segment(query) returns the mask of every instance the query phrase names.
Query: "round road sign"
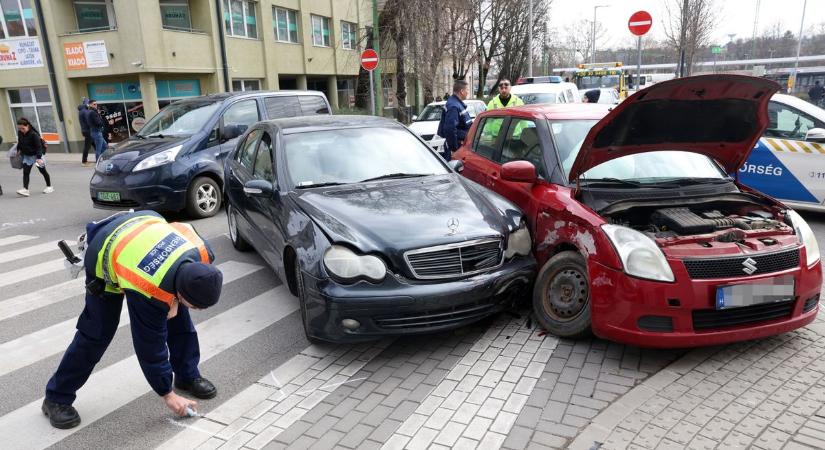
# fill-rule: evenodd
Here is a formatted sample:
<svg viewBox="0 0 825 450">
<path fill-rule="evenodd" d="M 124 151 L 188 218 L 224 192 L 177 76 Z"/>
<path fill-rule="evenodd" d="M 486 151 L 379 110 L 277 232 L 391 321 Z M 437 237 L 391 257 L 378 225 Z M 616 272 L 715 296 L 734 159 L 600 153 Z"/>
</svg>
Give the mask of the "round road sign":
<svg viewBox="0 0 825 450">
<path fill-rule="evenodd" d="M 362 52 L 360 62 L 361 60 L 361 65 L 365 70 L 370 71 L 374 70 L 377 67 L 379 60 L 378 54 L 372 49 L 367 49 Z"/>
<path fill-rule="evenodd" d="M 650 29 L 652 25 L 652 18 L 650 14 L 646 11 L 638 11 L 631 16 L 628 23 L 628 26 L 631 33 L 637 36 L 641 36 L 647 33 Z"/>
</svg>

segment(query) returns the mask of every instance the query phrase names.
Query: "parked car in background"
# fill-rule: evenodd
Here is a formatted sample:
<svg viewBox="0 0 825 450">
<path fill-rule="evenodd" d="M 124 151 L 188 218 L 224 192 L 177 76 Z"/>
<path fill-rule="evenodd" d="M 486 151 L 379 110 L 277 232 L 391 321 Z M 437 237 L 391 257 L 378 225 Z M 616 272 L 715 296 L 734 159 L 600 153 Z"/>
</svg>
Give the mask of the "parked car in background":
<svg viewBox="0 0 825 450">
<path fill-rule="evenodd" d="M 458 175 L 440 156 L 403 126 L 388 119 L 359 116 L 293 118 L 262 122 L 252 127 L 226 162 L 229 236 L 237 249 L 255 248 L 299 299 L 303 321 L 308 338 L 340 342 L 368 340 L 387 335 L 429 333 L 463 326 L 507 308 L 530 291 L 535 271 L 529 231 L 520 209 L 502 197 Z"/>
<path fill-rule="evenodd" d="M 768 105 L 769 125 L 746 162 L 739 170 L 738 174 L 741 182 L 797 208 L 825 211 L 825 110 L 796 97 L 782 94 L 774 94 Z"/>
<path fill-rule="evenodd" d="M 577 103 L 581 102 L 581 95 L 575 84 L 567 82 L 561 82 L 559 83 L 544 83 L 522 84 L 511 87 L 511 93 L 520 97 L 526 105 L 533 104 L 547 104 L 570 103 Z"/>
<path fill-rule="evenodd" d="M 768 125 L 768 102 L 780 85 L 765 79 L 733 75 L 708 75 L 661 82 L 628 98 L 611 110 L 607 105 L 554 105 L 507 108 L 482 113 L 472 127 L 464 146 L 452 156 L 463 164 L 463 175 L 509 198 L 524 211 L 533 236 L 534 250 L 540 269 L 533 293 L 534 316 L 547 330 L 560 336 L 575 337 L 592 333 L 608 339 L 648 347 L 683 347 L 719 344 L 775 335 L 812 323 L 818 311 L 822 278 L 820 252 L 815 235 L 801 216 L 783 204 L 738 182 L 727 174 L 738 171 Z"/>
<path fill-rule="evenodd" d="M 587 92 L 594 90 L 600 91 L 598 103 L 601 104 L 609 104 L 614 105 L 619 103 L 620 99 L 618 91 L 614 88 L 597 88 L 595 89 L 588 89 L 580 92 L 583 98 Z"/>
<path fill-rule="evenodd" d="M 220 210 L 224 188 L 223 163 L 226 155 L 234 149 L 237 139 L 250 126 L 259 120 L 310 115 L 329 115 L 331 110 L 324 93 L 312 91 L 248 91 L 216 94 L 178 101 L 167 106 L 149 120 L 136 135 L 103 154 L 97 163 L 90 185 L 91 200 L 96 208 L 115 209 L 150 209 L 160 211 L 186 211 L 192 218 L 203 218 L 215 215 Z"/>
<path fill-rule="evenodd" d="M 428 104 L 424 109 L 421 114 L 417 116 L 413 116 L 413 121 L 408 128 L 430 144 L 430 146 L 438 151 L 444 142 L 443 138 L 437 135 L 438 125 L 443 113 L 445 109 L 446 101 L 440 101 Z M 480 113 L 486 111 L 486 104 L 480 100 L 469 99 L 465 101 L 470 115 L 473 119 Z"/>
</svg>

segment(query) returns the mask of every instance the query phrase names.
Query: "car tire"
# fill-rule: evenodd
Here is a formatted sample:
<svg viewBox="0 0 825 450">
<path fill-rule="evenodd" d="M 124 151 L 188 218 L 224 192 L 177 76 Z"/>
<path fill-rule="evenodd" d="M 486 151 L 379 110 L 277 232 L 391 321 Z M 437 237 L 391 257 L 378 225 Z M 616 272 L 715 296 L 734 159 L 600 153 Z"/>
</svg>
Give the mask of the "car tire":
<svg viewBox="0 0 825 450">
<path fill-rule="evenodd" d="M 559 337 L 572 338 L 583 338 L 591 335 L 590 287 L 585 260 L 580 254 L 574 251 L 564 251 L 555 255 L 544 265 L 540 271 L 535 284 L 533 294 L 533 309 L 537 322 L 549 332 Z"/>
<path fill-rule="evenodd" d="M 238 221 L 237 216 L 237 211 L 231 204 L 227 203 L 226 211 L 228 224 L 229 236 L 234 248 L 239 251 L 244 252 L 251 250 L 251 247 L 247 240 L 242 236 L 237 226 Z"/>
<path fill-rule="evenodd" d="M 222 201 L 222 194 L 218 183 L 209 177 L 198 177 L 192 183 L 187 193 L 187 197 L 186 210 L 189 216 L 199 219 L 211 217 L 217 214 L 220 209 Z"/>
<path fill-rule="evenodd" d="M 295 271 L 294 278 L 296 290 L 298 294 L 299 306 L 306 339 L 312 344 L 319 344 L 325 342 L 312 336 L 308 332 L 308 326 L 306 306 L 306 294 L 304 282 L 301 273 L 300 263 L 296 255 L 293 262 L 293 266 Z"/>
</svg>

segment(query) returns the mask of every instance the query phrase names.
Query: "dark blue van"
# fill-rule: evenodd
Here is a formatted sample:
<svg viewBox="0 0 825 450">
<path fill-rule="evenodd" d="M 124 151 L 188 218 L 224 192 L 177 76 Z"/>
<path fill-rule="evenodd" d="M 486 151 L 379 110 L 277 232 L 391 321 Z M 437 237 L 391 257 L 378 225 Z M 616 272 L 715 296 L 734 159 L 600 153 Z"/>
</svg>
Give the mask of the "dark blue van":
<svg viewBox="0 0 825 450">
<path fill-rule="evenodd" d="M 185 211 L 193 218 L 203 218 L 215 215 L 220 209 L 223 196 L 223 176 L 224 158 L 234 149 L 237 139 L 253 124 L 261 120 L 292 117 L 330 114 L 330 106 L 323 93 L 314 91 L 248 91 L 216 94 L 178 101 L 165 107 L 145 124 L 139 132 L 115 148 L 104 153 L 97 163 L 90 185 L 91 198 L 96 208 L 111 209 L 149 209 L 159 211 Z"/>
</svg>

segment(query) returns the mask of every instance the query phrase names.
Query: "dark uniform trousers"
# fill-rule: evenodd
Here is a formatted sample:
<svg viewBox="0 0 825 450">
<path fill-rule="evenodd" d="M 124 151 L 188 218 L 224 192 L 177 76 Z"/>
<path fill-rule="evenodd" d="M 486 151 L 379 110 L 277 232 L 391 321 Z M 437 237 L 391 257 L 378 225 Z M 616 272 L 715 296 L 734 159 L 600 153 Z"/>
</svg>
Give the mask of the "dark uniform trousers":
<svg viewBox="0 0 825 450">
<path fill-rule="evenodd" d="M 118 329 L 124 294 L 107 293 L 97 296 L 87 293 L 85 300 L 85 307 L 78 320 L 76 335 L 66 351 L 56 372 L 47 384 L 46 399 L 53 402 L 63 404 L 72 404 L 76 398 L 76 393 L 87 381 L 95 366 L 100 360 Z M 198 338 L 187 308 L 180 303 L 177 315 L 166 323 L 166 340 L 169 351 L 169 362 L 175 375 L 179 380 L 190 381 L 200 377 L 198 366 L 200 356 Z M 157 320 L 157 312 L 147 315 L 147 308 L 161 308 L 161 306 L 147 303 L 161 303 L 154 300 L 150 300 L 135 292 L 127 290 L 125 295 L 130 317 L 133 343 L 143 370 L 146 375 L 149 364 L 153 365 L 162 361 L 141 358 L 140 349 L 144 347 L 143 338 L 149 321 Z"/>
</svg>

